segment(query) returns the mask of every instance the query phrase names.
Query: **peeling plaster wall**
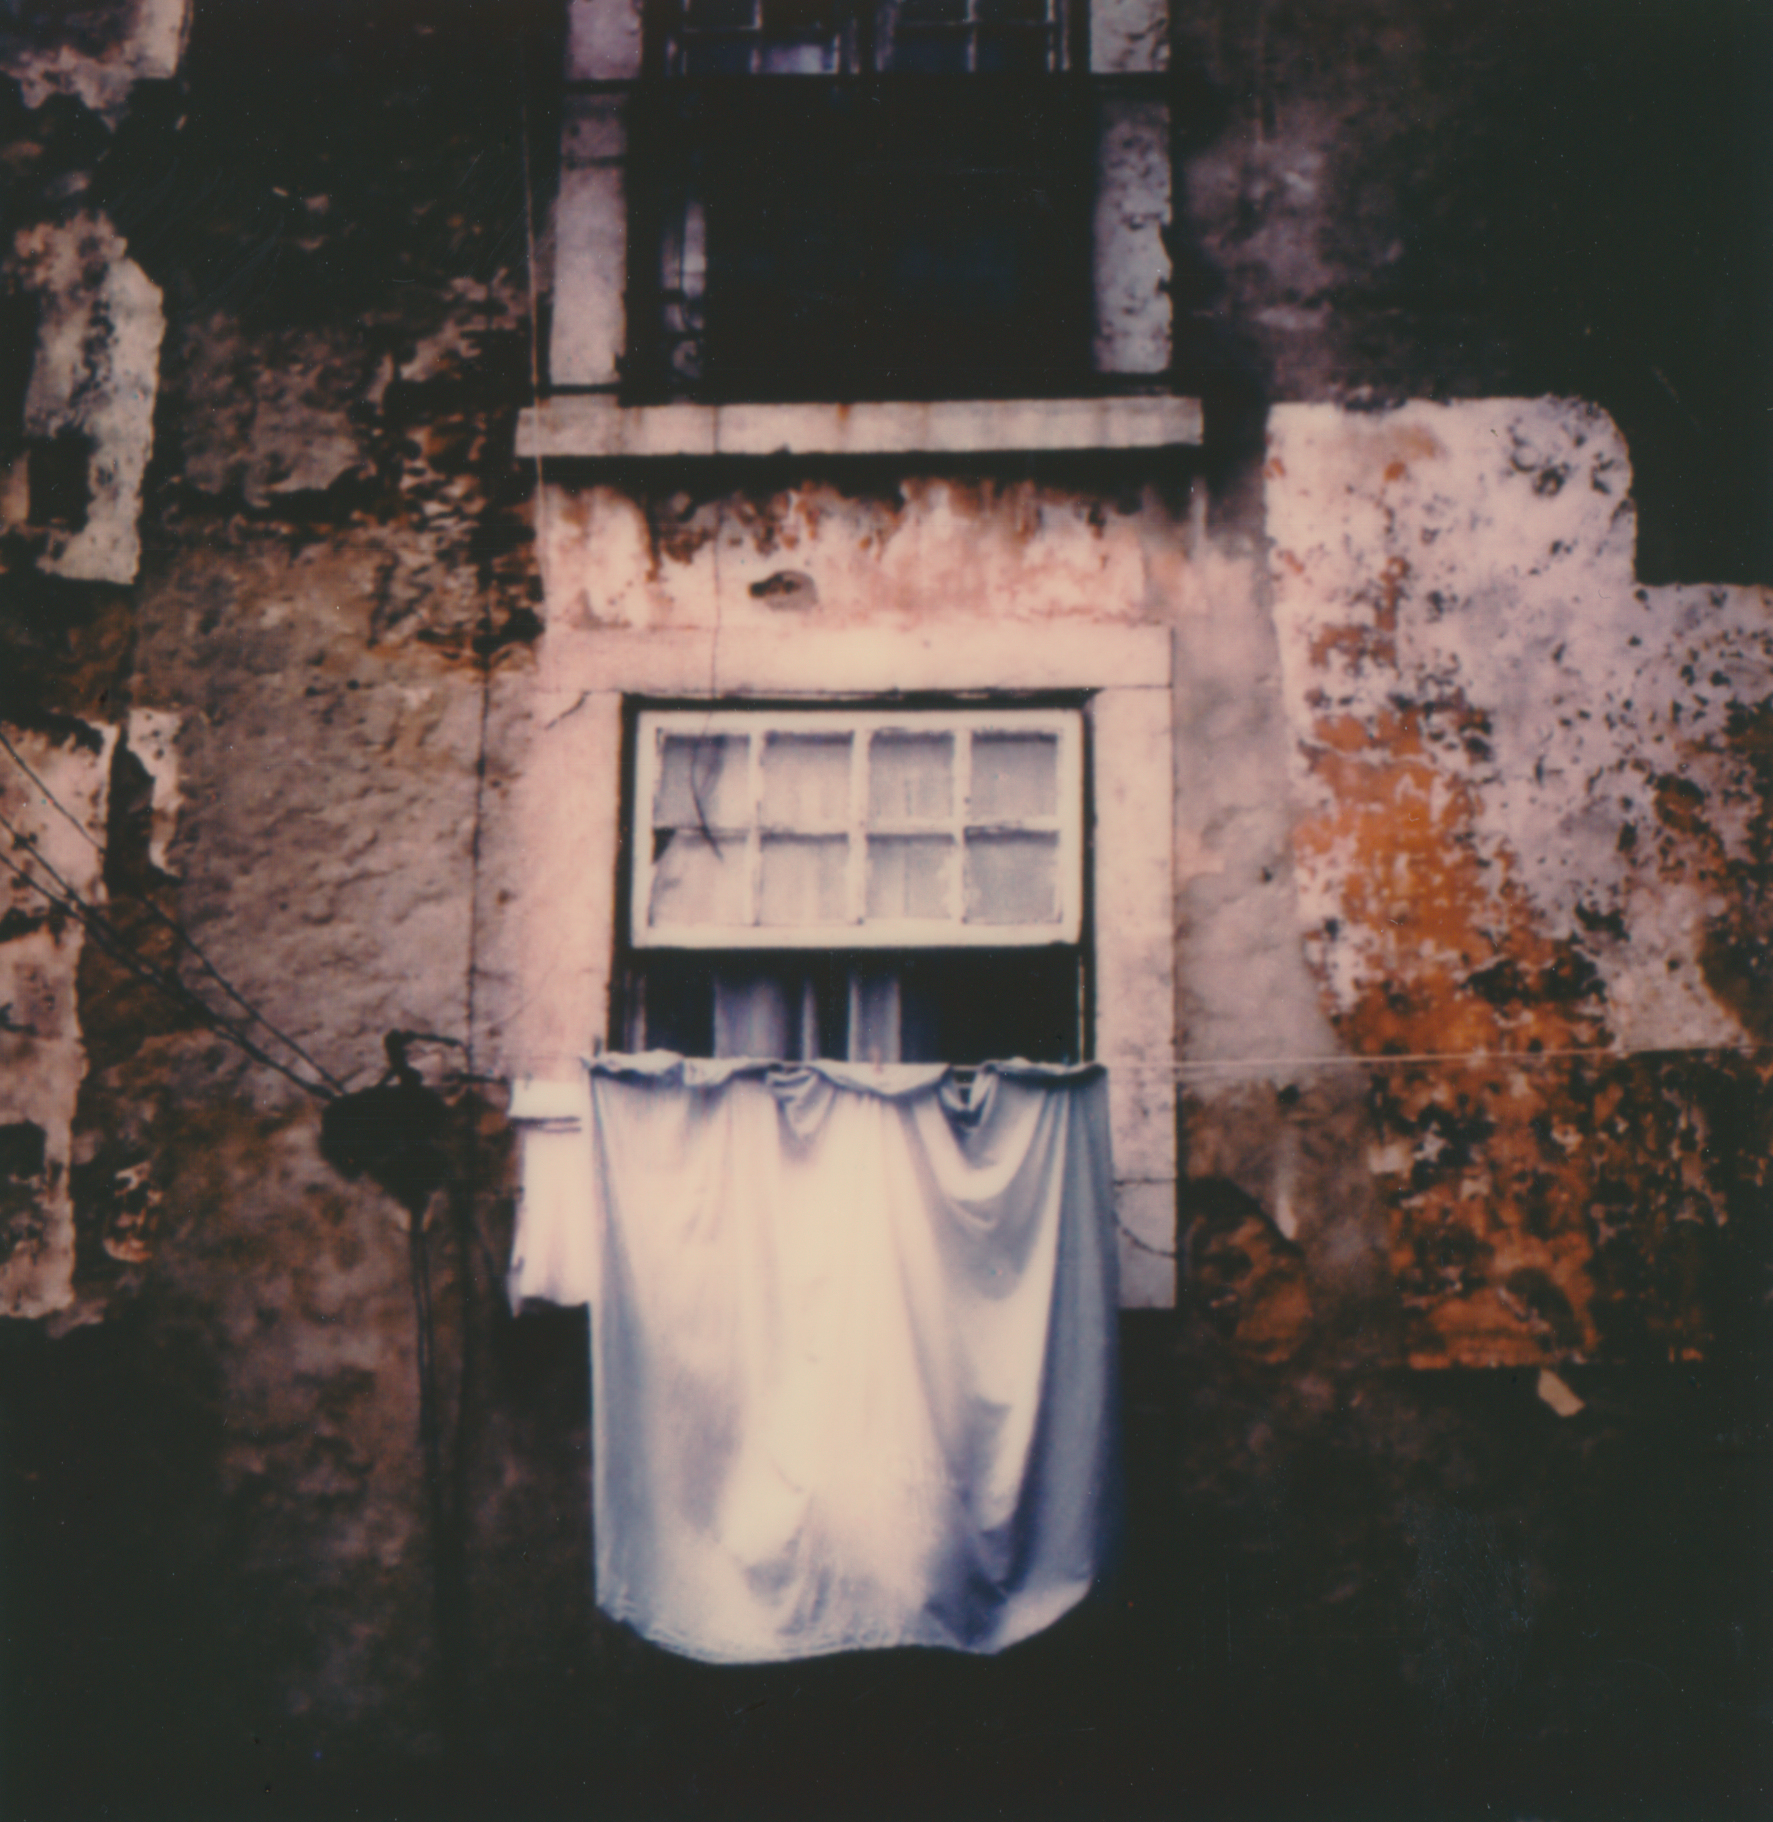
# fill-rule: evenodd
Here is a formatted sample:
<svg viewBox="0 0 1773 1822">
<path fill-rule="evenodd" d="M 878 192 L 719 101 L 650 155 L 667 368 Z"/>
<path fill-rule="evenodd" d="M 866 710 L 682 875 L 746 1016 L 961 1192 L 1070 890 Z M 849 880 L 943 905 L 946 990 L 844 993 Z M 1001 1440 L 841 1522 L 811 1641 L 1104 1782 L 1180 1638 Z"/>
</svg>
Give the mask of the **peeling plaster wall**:
<svg viewBox="0 0 1773 1822">
<path fill-rule="evenodd" d="M 39 1564 L 42 1591 L 10 1604 L 29 1662 L 6 1661 L 8 1786 L 91 1812 L 120 1778 L 177 1793 L 208 1779 L 218 1812 L 377 1754 L 419 1759 L 439 1751 L 433 1535 L 417 1413 L 419 1354 L 406 1217 L 387 1192 L 322 1160 L 318 1102 L 208 1028 L 199 1001 L 300 1077 L 364 1086 L 384 1070 L 383 1034 L 397 1027 L 467 1038 L 484 669 L 522 663 L 534 630 L 527 482 L 509 454 L 529 353 L 515 92 L 408 20 L 353 19 L 350 71 L 310 9 L 207 9 L 175 91 L 140 92 L 97 124 L 82 110 L 134 80 L 133 52 L 63 20 L 80 53 L 108 60 L 101 88 L 0 94 L 18 232 L 6 271 L 0 546 L 0 727 L 93 838 L 81 840 L 0 754 L 0 809 L 105 919 L 102 944 L 8 883 L 0 945 L 0 1194 L 7 1226 L 0 1295 L 0 1321 L 0 1521 L 7 1560 Z M 509 1238 L 503 1122 L 457 1081 L 452 1132 L 474 1129 L 477 1251 L 454 1244 L 438 1211 L 427 1243 L 441 1396 L 460 1386 L 463 1351 L 476 1352 L 475 1411 L 446 1421 L 492 1424 L 499 1469 L 473 1492 L 476 1537 L 503 1540 L 474 1567 L 524 1619 L 522 1652 L 551 1690 L 584 1653 L 583 1532 L 583 1350 L 499 1357 L 486 1259 Z M 486 1362 L 555 1405 L 530 1435 L 534 1397 L 487 1418 Z M 493 1661 L 475 1665 L 481 1725 L 510 1725 Z M 423 1057 L 434 1078 L 465 1053 L 432 1045 Z M 93 1739 L 86 1703 L 114 1717 Z"/>
<path fill-rule="evenodd" d="M 71 1301 L 74 1254 L 70 1183 L 70 1131 L 87 1060 L 81 1032 L 76 978 L 85 932 L 78 920 L 62 914 L 11 865 L 6 872 L 0 916 L 0 1316 L 42 1318 Z M 18 728 L 0 728 L 17 758 L 0 778 L 0 807 L 9 846 L 41 880 L 51 869 L 84 899 L 103 899 L 102 864 L 109 769 L 116 729 L 77 726 L 60 740 Z"/>
<path fill-rule="evenodd" d="M 111 126 L 117 125 L 138 82 L 168 80 L 176 74 L 189 26 L 190 0 L 93 0 L 90 4 L 44 9 L 46 18 L 9 20 L 0 29 L 0 72 L 17 79 L 26 105 L 36 110 L 52 95 L 73 97 Z"/>
<path fill-rule="evenodd" d="M 75 580 L 126 584 L 134 579 L 139 559 L 138 522 L 143 478 L 152 449 L 159 352 L 164 326 L 161 292 L 125 254 L 125 243 L 103 215 L 76 214 L 68 223 L 21 230 L 14 242 L 12 265 L 17 285 L 40 298 L 39 336 L 24 407 L 25 436 L 45 440 L 73 438 L 85 444 L 83 513 L 77 530 L 52 529 L 38 565 L 45 572 Z"/>
<path fill-rule="evenodd" d="M 1179 80 L 1176 296 L 1178 366 L 1210 399 L 1367 403 L 1550 394 L 1590 399 L 1612 415 L 1635 451 L 1644 580 L 1765 582 L 1773 555 L 1773 451 L 1761 407 L 1773 384 L 1773 328 L 1756 292 L 1766 268 L 1758 225 L 1769 211 L 1766 74 L 1773 64 L 1769 17 L 1751 4 L 1680 10 L 1649 0 L 1499 8 L 1487 0 L 1260 0 L 1173 0 L 1169 42 Z"/>
<path fill-rule="evenodd" d="M 911 476 L 874 495 L 816 482 L 760 494 L 748 490 L 699 498 L 687 492 L 548 488 L 544 502 L 541 556 L 550 616 L 582 627 L 778 627 L 801 620 L 818 626 L 909 625 L 958 620 L 1161 623 L 1168 618 L 1177 562 L 1173 514 L 1155 487 L 1141 487 L 1120 498 L 1035 482 Z"/>
<path fill-rule="evenodd" d="M 1595 409 L 1487 396 L 1380 413 L 1339 407 L 1420 393 L 1583 392 L 1578 304 L 1507 289 L 1592 190 L 1535 168 L 1549 226 L 1471 214 L 1474 100 L 1541 66 L 1551 24 L 1470 6 L 1116 6 L 1098 14 L 1094 59 L 1119 74 L 1176 67 L 1170 123 L 1183 156 L 1167 243 L 1151 112 L 1126 141 L 1127 318 L 1144 365 L 1161 358 L 1159 242 L 1175 256 L 1176 364 L 1208 394 L 1208 452 L 911 475 L 886 464 L 550 475 L 542 491 L 510 452 L 531 372 L 517 58 L 563 22 L 216 1 L 173 72 L 167 8 L 57 8 L 54 30 L 0 25 L 0 115 L 21 225 L 6 272 L 16 422 L 0 423 L 0 725 L 100 848 L 9 777 L 0 804 L 141 958 L 244 1023 L 213 967 L 269 1021 L 248 1034 L 301 1075 L 374 1082 L 395 1026 L 473 1043 L 480 1070 L 530 1011 L 508 997 L 526 929 L 512 878 L 545 892 L 599 776 L 567 779 L 545 843 L 512 807 L 543 735 L 614 711 L 547 697 L 549 645 L 716 629 L 735 638 L 876 627 L 942 644 L 1001 628 L 1078 642 L 1130 631 L 1170 638 L 1181 1307 L 1125 1323 L 1129 1595 L 1011 1664 L 943 1666 L 794 1667 L 792 1683 L 665 1665 L 591 1614 L 583 1319 L 507 1312 L 498 1297 L 515 1185 L 499 1085 L 452 1076 L 462 1052 L 423 1048 L 464 1197 L 435 1199 L 425 1245 L 472 1648 L 455 1709 L 439 1696 L 438 1618 L 408 1230 L 393 1196 L 324 1162 L 318 1104 L 10 884 L 0 931 L 0 1551 L 34 1571 L 9 1593 L 3 1749 L 57 1804 L 90 1814 L 159 1791 L 191 1811 L 506 1808 L 547 1784 L 562 1809 L 828 1796 L 858 1764 L 889 1768 L 877 1797 L 927 1808 L 932 1763 L 972 1812 L 1126 1790 L 1153 1811 L 1358 1788 L 1373 1766 L 1468 1796 L 1518 1762 L 1553 1769 L 1508 1794 L 1523 1815 L 1607 1772 L 1635 1800 L 1659 1769 L 1682 1800 L 1735 1774 L 1771 1634 L 1744 1596 L 1759 1516 L 1771 1071 L 1725 1045 L 1768 1042 L 1769 632 L 1765 590 L 1636 580 L 1630 467 L 1666 478 L 1695 445 L 1644 399 L 1729 425 L 1706 370 L 1632 352 L 1633 450 Z M 588 75 L 632 56 L 623 19 L 571 8 Z M 1602 342 L 1631 299 L 1616 234 L 1589 285 Z M 1702 252 L 1687 281 L 1731 339 L 1735 289 Z M 1504 1066 L 1323 1060 L 1531 1046 Z M 1240 487 L 1235 430 L 1268 417 L 1268 474 Z M 1589 1402 L 1564 1420 L 1532 1390 L 1549 1364 Z M 86 524 L 56 491 L 85 437 Z M 1694 521 L 1747 520 L 1731 481 Z M 1668 203 L 1622 186 L 1652 227 Z M 1144 1099 L 1167 1120 L 1167 1063 Z"/>
<path fill-rule="evenodd" d="M 1760 589 L 1645 589 L 1634 584 L 1629 455 L 1610 420 L 1590 406 L 1547 400 L 1410 406 L 1381 416 L 1292 406 L 1274 412 L 1266 474 L 1275 599 L 1301 820 L 1294 834 L 1306 947 L 1342 1043 L 1361 1053 L 1521 1053 L 1516 1063 L 1398 1067 L 1373 1077 L 1374 1164 L 1387 1190 L 1394 1272 L 1405 1297 L 1413 1361 L 1521 1362 L 1657 1346 L 1679 1354 L 1706 1346 L 1709 1319 L 1700 1282 L 1740 1201 L 1764 1183 L 1763 1129 L 1740 1105 L 1764 1105 L 1767 1064 L 1743 1048 L 1766 1040 L 1764 853 L 1770 818 L 1762 726 L 1773 691 L 1773 598 Z M 1706 1051 L 1657 1063 L 1641 1053 Z"/>
</svg>

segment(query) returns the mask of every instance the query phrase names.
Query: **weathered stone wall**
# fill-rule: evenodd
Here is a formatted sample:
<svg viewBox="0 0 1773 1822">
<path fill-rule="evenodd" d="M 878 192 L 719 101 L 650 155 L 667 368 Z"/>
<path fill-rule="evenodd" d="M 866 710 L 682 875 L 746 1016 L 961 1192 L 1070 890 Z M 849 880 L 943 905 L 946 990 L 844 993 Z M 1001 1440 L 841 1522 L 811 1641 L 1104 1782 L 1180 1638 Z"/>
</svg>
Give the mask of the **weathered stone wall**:
<svg viewBox="0 0 1773 1822">
<path fill-rule="evenodd" d="M 7 1315 L 4 1367 L 7 1557 L 50 1565 L 13 1686 L 25 1690 L 7 1755 L 44 1800 L 73 1804 L 140 1754 L 183 1784 L 212 1775 L 222 1804 L 361 1757 L 437 1750 L 439 1542 L 418 1415 L 423 1370 L 407 1212 L 386 1191 L 323 1160 L 319 1097 L 376 1079 L 391 1028 L 468 1038 L 482 708 L 488 667 L 521 662 L 536 627 L 526 484 L 509 454 L 529 360 L 517 42 L 491 82 L 450 21 L 354 19 L 352 66 L 333 56 L 347 21 L 254 7 L 206 12 L 179 77 L 94 27 L 79 59 L 21 50 L 22 88 L 0 98 L 14 183 L 4 493 L 4 812 L 13 828 L 4 938 Z M 481 1409 L 460 1394 L 495 1292 L 506 1146 L 461 1047 L 422 1050 L 485 1198 L 429 1217 L 430 1329 L 446 1477 Z M 475 1493 L 480 1530 L 566 1551 L 537 1587 L 582 1586 L 583 1530 L 545 1511 L 500 1517 L 505 1488 L 523 1481 L 521 1445 Z M 96 1751 L 77 1693 L 131 1717 Z M 574 1464 L 572 1400 L 547 1440 Z M 180 1695 L 138 1685 L 163 1652 Z M 72 1555 L 56 1541 L 71 1509 L 86 1514 Z M 42 886 L 78 896 L 91 917 L 49 903 Z M 559 1603 L 530 1595 L 541 1639 Z"/>
<path fill-rule="evenodd" d="M 1485 0 L 1265 0 L 1173 0 L 1170 59 L 1182 84 L 1175 291 L 1178 360 L 1229 416 L 1243 399 L 1391 404 L 1405 399 L 1559 395 L 1595 402 L 1621 427 L 1638 471 L 1640 566 L 1645 581 L 1765 582 L 1773 552 L 1764 504 L 1773 481 L 1773 446 L 1760 408 L 1773 384 L 1773 339 L 1754 295 L 1767 269 L 1758 225 L 1770 207 L 1764 79 L 1773 51 L 1765 9 L 1732 0 L 1694 12 L 1646 0 L 1498 7 Z"/>
<path fill-rule="evenodd" d="M 1315 406 L 1277 409 L 1269 435 L 1268 520 L 1301 818 L 1295 837 L 1306 942 L 1340 1038 L 1351 1051 L 1447 1057 L 1373 1072 L 1373 1164 L 1386 1190 L 1394 1273 L 1408 1311 L 1411 1361 L 1515 1362 L 1651 1348 L 1676 1356 L 1703 1349 L 1725 1228 L 1761 1214 L 1767 1086 L 1763 871 L 1769 812 L 1760 729 L 1773 688 L 1773 600 L 1764 589 L 1645 589 L 1635 584 L 1628 452 L 1608 419 L 1586 406 L 1488 401 L 1364 417 Z M 1459 1063 L 1459 1053 L 1511 1053 L 1508 1060 Z"/>
<path fill-rule="evenodd" d="M 522 61 L 558 68 L 560 19 L 219 1 L 198 8 L 182 63 L 165 7 L 59 9 L 55 29 L 0 28 L 0 130 L 14 182 L 0 366 L 0 723 L 0 806 L 21 871 L 47 863 L 105 920 L 96 933 L 11 873 L 0 885 L 0 1553 L 10 1562 L 4 1751 L 32 1797 L 76 1814 L 159 1791 L 168 1813 L 411 1805 L 413 1766 L 458 1754 L 437 1801 L 568 1808 L 612 1787 L 671 1806 L 845 1800 L 846 1755 L 926 1807 L 929 1764 L 960 1762 L 956 1807 L 1124 1791 L 1172 1809 L 1204 1784 L 1236 1812 L 1284 1715 L 1311 1790 L 1354 1790 L 1377 1763 L 1461 1790 L 1539 1767 L 1510 1793 L 1542 1814 L 1605 1760 L 1623 1788 L 1742 1789 L 1769 1628 L 1749 1543 L 1764 1500 L 1765 1153 L 1768 612 L 1739 428 L 1760 355 L 1731 220 L 1709 221 L 1680 299 L 1659 278 L 1628 336 L 1613 308 L 1688 214 L 1682 182 L 1742 111 L 1719 103 L 1674 146 L 1672 192 L 1627 182 L 1645 239 L 1571 232 L 1606 163 L 1593 148 L 1490 222 L 1499 262 L 1451 261 L 1487 169 L 1531 145 L 1485 98 L 1527 82 L 1538 133 L 1564 79 L 1543 57 L 1578 28 L 1476 7 L 1175 8 L 1179 149 L 1176 362 L 1209 397 L 1207 457 L 928 473 L 829 464 L 766 476 L 537 478 L 510 453 L 531 370 Z M 1127 1602 L 1008 1666 L 882 1667 L 891 1697 L 837 1665 L 792 1682 L 663 1666 L 590 1613 L 583 1318 L 506 1313 L 498 1298 L 514 1180 L 493 1060 L 515 914 L 488 881 L 522 860 L 505 806 L 535 716 L 538 640 L 576 634 L 801 628 L 1158 628 L 1171 635 L 1182 1307 L 1127 1322 Z M 367 1088 L 393 1028 L 438 1034 L 412 1053 L 444 1106 L 425 1247 L 432 1321 L 420 1328 L 399 1157 L 351 1176 L 323 1151 L 321 1097 L 245 1054 L 212 1013 L 310 1087 Z M 1593 40 L 1595 95 L 1663 50 L 1731 95 L 1741 76 L 1639 21 Z M 1632 466 L 1660 523 L 1653 571 L 1732 583 L 1644 586 L 1632 568 Z M 545 84 L 529 89 L 534 191 L 550 190 Z M 1566 1422 L 1534 1393 L 1544 1364 L 1589 1402 Z M 1547 317 L 1528 271 L 1547 246 L 1570 284 Z M 433 1343 L 438 1449 L 421 1438 L 422 1334 Z M 1253 421 L 1269 463 L 1235 467 Z M 1701 347 L 1738 350 L 1726 388 Z"/>
</svg>

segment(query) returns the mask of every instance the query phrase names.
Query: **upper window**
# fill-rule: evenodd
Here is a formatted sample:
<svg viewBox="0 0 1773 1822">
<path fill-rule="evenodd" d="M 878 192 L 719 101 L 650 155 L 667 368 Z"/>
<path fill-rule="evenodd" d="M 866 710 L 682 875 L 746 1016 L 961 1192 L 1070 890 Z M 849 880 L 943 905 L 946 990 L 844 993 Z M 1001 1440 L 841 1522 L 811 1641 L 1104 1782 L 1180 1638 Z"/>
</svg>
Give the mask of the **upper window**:
<svg viewBox="0 0 1773 1822">
<path fill-rule="evenodd" d="M 672 0 L 660 11 L 663 68 L 670 76 L 753 75 L 819 75 L 879 72 L 1041 74 L 1067 65 L 1066 10 L 1059 0 L 886 0 L 878 5 L 847 0 Z"/>
<path fill-rule="evenodd" d="M 648 71 L 633 118 L 628 383 L 638 397 L 776 400 L 1067 395 L 1088 382 L 1092 328 L 1091 213 L 1096 181 L 1091 97 L 1058 76 L 1072 65 L 1071 24 L 1059 0 L 670 0 L 653 13 Z"/>
</svg>

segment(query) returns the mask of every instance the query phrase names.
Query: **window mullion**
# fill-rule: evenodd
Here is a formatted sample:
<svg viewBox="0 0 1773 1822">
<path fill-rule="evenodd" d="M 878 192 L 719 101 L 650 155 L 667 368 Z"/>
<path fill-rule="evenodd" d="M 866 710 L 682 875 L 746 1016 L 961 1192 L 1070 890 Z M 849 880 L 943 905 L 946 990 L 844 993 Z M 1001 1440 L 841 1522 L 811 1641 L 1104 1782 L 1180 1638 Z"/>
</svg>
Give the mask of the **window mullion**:
<svg viewBox="0 0 1773 1822">
<path fill-rule="evenodd" d="M 1059 911 L 1062 924 L 1081 930 L 1083 882 L 1083 823 L 1081 726 L 1072 719 L 1061 725 L 1057 784 L 1059 824 Z"/>
<path fill-rule="evenodd" d="M 848 920 L 852 926 L 860 927 L 866 920 L 866 900 L 868 768 L 871 757 L 872 729 L 864 723 L 856 726 L 852 735 L 848 829 L 848 848 L 846 858 L 846 889 Z"/>
<path fill-rule="evenodd" d="M 949 880 L 950 918 L 957 928 L 965 924 L 966 821 L 971 791 L 973 729 L 962 725 L 955 729 L 953 796 L 950 825 L 954 846 L 954 861 Z"/>
<path fill-rule="evenodd" d="M 749 824 L 746 832 L 745 923 L 747 927 L 756 927 L 759 917 L 762 847 L 761 835 L 762 767 L 763 728 L 752 730 L 747 734 Z"/>
<path fill-rule="evenodd" d="M 654 867 L 656 798 L 661 747 L 665 736 L 663 730 L 655 728 L 640 739 L 636 770 L 634 836 L 631 849 L 633 882 L 630 907 L 630 932 L 635 937 L 650 926 Z"/>
</svg>

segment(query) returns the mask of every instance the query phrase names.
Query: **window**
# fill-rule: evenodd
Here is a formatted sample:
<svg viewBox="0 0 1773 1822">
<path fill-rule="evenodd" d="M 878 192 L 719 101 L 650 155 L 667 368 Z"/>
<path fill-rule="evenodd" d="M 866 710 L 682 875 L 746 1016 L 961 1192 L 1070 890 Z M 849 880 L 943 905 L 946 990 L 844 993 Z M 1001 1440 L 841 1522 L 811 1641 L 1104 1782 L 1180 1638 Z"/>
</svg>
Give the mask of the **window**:
<svg viewBox="0 0 1773 1822">
<path fill-rule="evenodd" d="M 676 0 L 660 10 L 663 67 L 673 77 L 724 75 L 814 75 L 882 71 L 928 73 L 1046 73 L 1067 67 L 1066 9 L 1055 0 L 904 0 L 878 6 L 847 4 L 842 0 Z"/>
<path fill-rule="evenodd" d="M 1089 373 L 1092 316 L 1091 233 L 1095 145 L 1087 96 L 1059 76 L 1070 66 L 1069 23 L 1057 0 L 904 0 L 876 7 L 821 0 L 674 0 L 653 14 L 649 71 L 636 96 L 630 243 L 637 255 L 630 285 L 629 389 L 639 396 L 761 400 L 1016 396 L 1075 392 Z"/>
<path fill-rule="evenodd" d="M 486 1043 L 510 1076 L 542 1084 L 573 1079 L 588 1045 L 715 1055 L 718 997 L 724 1051 L 890 1059 L 895 1034 L 901 1060 L 966 1063 L 1008 1056 L 1101 1062 L 1107 1069 L 1125 1302 L 1166 1306 L 1174 1301 L 1175 1163 L 1172 633 L 1166 626 L 1081 621 L 862 623 L 844 629 L 807 625 L 625 631 L 562 612 L 539 647 L 532 714 L 505 721 L 522 741 L 506 768 L 507 812 L 493 823 L 481 901 L 496 908 L 479 964 Z M 656 795 L 636 792 L 642 715 L 661 715 L 653 735 L 797 732 L 779 712 L 822 717 L 823 731 L 841 734 L 866 716 L 889 716 L 904 733 L 943 731 L 906 708 L 907 702 L 1018 733 L 1021 714 L 1070 710 L 1079 756 L 1058 815 L 1077 829 L 1083 889 L 1075 939 L 1062 921 L 1049 941 L 870 948 L 847 936 L 829 947 L 691 947 L 660 931 L 644 942 L 650 885 L 634 917 L 636 863 L 651 863 Z M 734 1020 L 754 1013 L 774 1024 L 769 1044 L 735 1043 Z M 734 826 L 761 846 L 765 819 L 747 809 Z M 708 691 L 717 648 L 724 698 Z M 721 822 L 697 781 L 711 831 Z"/>
<path fill-rule="evenodd" d="M 1081 715 L 1075 709 L 644 711 L 636 719 L 627 1044 L 715 1054 L 968 1062 L 1006 1054 L 1061 1061 L 1079 1054 L 1083 911 L 1083 771 Z"/>
</svg>

